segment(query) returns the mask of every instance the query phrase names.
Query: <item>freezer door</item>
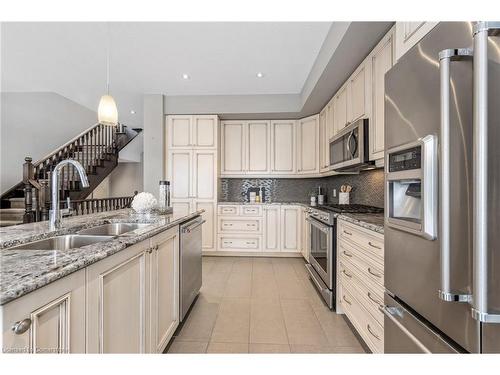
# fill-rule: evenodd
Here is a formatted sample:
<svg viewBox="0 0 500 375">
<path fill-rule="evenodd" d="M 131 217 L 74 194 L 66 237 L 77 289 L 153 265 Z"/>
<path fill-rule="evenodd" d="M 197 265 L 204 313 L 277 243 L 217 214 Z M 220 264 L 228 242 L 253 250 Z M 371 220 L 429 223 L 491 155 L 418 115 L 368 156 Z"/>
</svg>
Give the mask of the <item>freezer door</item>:
<svg viewBox="0 0 500 375">
<path fill-rule="evenodd" d="M 460 351 L 448 343 L 446 339 L 434 331 L 427 325 L 387 294 L 385 296 L 384 321 L 384 353 L 459 353 Z"/>
<path fill-rule="evenodd" d="M 439 150 L 438 167 L 440 173 L 442 156 L 440 133 L 440 85 L 439 52 L 448 48 L 472 48 L 472 24 L 465 22 L 444 22 L 436 26 L 433 31 L 401 58 L 398 62 L 385 76 L 386 99 L 385 104 L 385 144 L 387 149 L 416 141 L 429 135 L 438 137 Z M 440 243 L 442 231 L 441 212 L 439 212 L 437 238 L 432 240 L 386 226 L 385 237 L 385 288 L 469 352 L 480 352 L 480 324 L 472 318 L 470 305 L 466 303 L 444 302 L 437 295 L 441 288 Z M 450 130 L 449 145 L 450 175 L 448 187 L 438 183 L 439 195 L 448 194 L 450 201 L 450 211 L 447 223 L 450 235 L 450 285 L 455 292 L 462 294 L 472 294 L 472 182 L 473 178 L 472 167 L 473 156 L 472 149 L 472 109 L 473 75 L 472 58 L 450 63 Z"/>
</svg>

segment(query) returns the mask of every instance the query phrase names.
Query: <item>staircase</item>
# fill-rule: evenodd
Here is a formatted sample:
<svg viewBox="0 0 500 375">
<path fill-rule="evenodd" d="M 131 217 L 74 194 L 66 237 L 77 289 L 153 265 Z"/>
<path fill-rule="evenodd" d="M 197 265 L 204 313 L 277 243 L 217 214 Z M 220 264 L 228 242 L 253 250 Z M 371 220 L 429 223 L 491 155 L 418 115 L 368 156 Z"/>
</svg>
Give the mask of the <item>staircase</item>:
<svg viewBox="0 0 500 375">
<path fill-rule="evenodd" d="M 109 205 L 107 200 L 85 200 L 91 193 L 111 172 L 117 165 L 119 152 L 140 133 L 142 129 L 130 129 L 123 125 L 116 127 L 96 124 L 43 158 L 34 163 L 30 157 L 26 157 L 23 166 L 23 180 L 0 196 L 0 226 L 4 226 L 44 220 L 48 219 L 48 211 L 50 207 L 50 180 L 53 169 L 62 160 L 71 158 L 80 162 L 87 173 L 90 186 L 82 189 L 76 170 L 70 164 L 61 171 L 61 183 L 60 188 L 61 206 L 68 197 L 73 202 L 75 210 L 86 211 L 81 207 L 86 207 L 87 212 L 101 211 L 113 207 L 120 208 L 131 197 L 109 198 Z"/>
</svg>

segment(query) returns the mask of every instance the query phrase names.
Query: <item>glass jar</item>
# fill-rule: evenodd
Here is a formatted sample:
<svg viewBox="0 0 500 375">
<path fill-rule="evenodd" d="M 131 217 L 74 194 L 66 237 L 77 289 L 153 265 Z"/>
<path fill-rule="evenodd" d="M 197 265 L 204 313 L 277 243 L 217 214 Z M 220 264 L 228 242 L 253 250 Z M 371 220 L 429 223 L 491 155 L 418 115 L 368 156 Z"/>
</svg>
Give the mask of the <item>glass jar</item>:
<svg viewBox="0 0 500 375">
<path fill-rule="evenodd" d="M 170 183 L 171 182 L 162 180 L 163 181 L 159 181 L 159 198 L 158 205 L 159 211 L 164 213 L 165 212 L 169 211 L 170 207 Z"/>
</svg>

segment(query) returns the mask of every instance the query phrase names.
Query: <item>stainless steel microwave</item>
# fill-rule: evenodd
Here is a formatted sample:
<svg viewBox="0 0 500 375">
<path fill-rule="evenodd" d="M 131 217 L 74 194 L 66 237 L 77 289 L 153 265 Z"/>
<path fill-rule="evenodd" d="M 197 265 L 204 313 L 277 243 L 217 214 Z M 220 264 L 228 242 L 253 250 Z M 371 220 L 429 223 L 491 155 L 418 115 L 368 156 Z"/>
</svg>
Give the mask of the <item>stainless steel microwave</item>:
<svg viewBox="0 0 500 375">
<path fill-rule="evenodd" d="M 337 171 L 357 171 L 374 165 L 374 163 L 369 161 L 368 138 L 368 119 L 360 119 L 349 125 L 343 129 L 336 135 L 330 139 L 329 147 L 330 155 L 330 169 Z"/>
</svg>

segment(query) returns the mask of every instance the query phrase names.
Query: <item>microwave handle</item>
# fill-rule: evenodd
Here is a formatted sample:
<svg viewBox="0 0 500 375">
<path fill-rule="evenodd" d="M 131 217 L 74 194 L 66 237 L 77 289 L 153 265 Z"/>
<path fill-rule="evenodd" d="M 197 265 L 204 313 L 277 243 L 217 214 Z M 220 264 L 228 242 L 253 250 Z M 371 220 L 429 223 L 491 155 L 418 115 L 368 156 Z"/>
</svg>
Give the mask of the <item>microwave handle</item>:
<svg viewBox="0 0 500 375">
<path fill-rule="evenodd" d="M 440 242 L 440 288 L 438 292 L 439 298 L 444 301 L 451 302 L 469 302 L 471 297 L 469 294 L 465 294 L 457 293 L 451 285 L 451 270 L 450 217 L 450 189 L 451 185 L 450 180 L 450 62 L 460 60 L 472 56 L 472 49 L 444 49 L 439 54 L 440 88 L 440 102 L 441 106 L 440 127 L 441 156 L 440 181 L 441 186 L 439 199 L 440 205 L 440 221 L 441 225 Z"/>
</svg>

